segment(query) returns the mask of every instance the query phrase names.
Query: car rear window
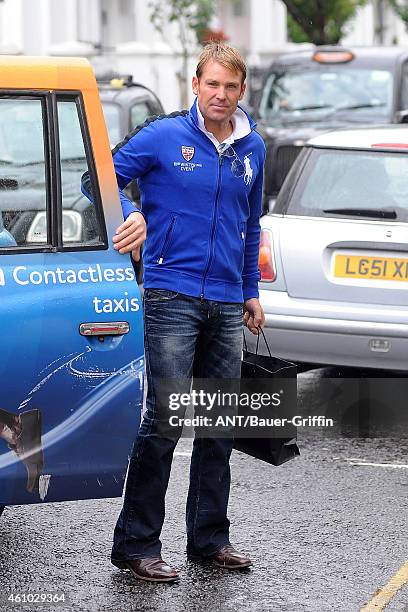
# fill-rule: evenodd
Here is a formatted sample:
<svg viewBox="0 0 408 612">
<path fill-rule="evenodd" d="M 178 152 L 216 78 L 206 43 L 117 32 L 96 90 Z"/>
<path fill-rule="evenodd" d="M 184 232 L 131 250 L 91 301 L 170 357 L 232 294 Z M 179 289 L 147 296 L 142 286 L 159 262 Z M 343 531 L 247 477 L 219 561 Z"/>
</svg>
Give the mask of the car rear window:
<svg viewBox="0 0 408 612">
<path fill-rule="evenodd" d="M 382 214 L 387 221 L 408 222 L 408 154 L 404 152 L 388 153 L 376 151 L 356 151 L 321 149 L 312 149 L 305 163 L 300 177 L 288 202 L 285 214 L 333 218 L 380 218 Z"/>
</svg>

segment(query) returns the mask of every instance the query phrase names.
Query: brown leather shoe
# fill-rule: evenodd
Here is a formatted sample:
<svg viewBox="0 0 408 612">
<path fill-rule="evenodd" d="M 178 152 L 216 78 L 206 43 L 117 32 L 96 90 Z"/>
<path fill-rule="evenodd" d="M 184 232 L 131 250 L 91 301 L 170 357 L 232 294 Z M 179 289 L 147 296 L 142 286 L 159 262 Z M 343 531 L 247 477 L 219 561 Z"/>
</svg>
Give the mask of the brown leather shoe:
<svg viewBox="0 0 408 612">
<path fill-rule="evenodd" d="M 149 557 L 151 558 L 146 558 L 123 561 L 119 561 L 111 560 L 112 564 L 121 569 L 129 569 L 135 578 L 142 580 L 156 582 L 174 582 L 179 580 L 179 575 L 177 571 L 170 566 L 160 557 Z"/>
<path fill-rule="evenodd" d="M 224 546 L 212 555 L 210 557 L 214 564 L 220 567 L 227 569 L 240 569 L 252 566 L 252 561 L 248 557 L 241 553 L 236 550 L 232 545 L 229 544 Z"/>
</svg>

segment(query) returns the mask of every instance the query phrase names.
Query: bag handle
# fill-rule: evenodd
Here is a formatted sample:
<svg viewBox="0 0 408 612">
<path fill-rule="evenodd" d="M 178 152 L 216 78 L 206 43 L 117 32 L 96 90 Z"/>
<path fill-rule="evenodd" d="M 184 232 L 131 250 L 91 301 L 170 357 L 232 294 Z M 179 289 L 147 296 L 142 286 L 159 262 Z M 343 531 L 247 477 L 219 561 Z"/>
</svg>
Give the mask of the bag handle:
<svg viewBox="0 0 408 612">
<path fill-rule="evenodd" d="M 245 352 L 248 352 L 248 348 L 245 335 L 244 326 L 242 330 L 243 336 L 243 343 Z"/>
<path fill-rule="evenodd" d="M 258 327 L 257 329 L 261 332 L 263 338 L 269 354 L 269 358 L 270 356 L 272 359 L 272 355 L 263 330 L 262 327 Z M 260 334 L 258 333 L 257 337 L 256 350 L 256 355 L 258 355 L 258 351 L 259 341 Z"/>
<path fill-rule="evenodd" d="M 255 355 L 258 356 L 259 342 L 260 335 L 262 335 L 270 357 L 272 358 L 272 355 L 262 327 L 258 327 L 259 332 L 257 336 L 256 347 L 256 351 Z M 248 349 L 244 329 L 243 332 L 243 338 L 244 348 L 245 352 L 248 352 Z"/>
</svg>

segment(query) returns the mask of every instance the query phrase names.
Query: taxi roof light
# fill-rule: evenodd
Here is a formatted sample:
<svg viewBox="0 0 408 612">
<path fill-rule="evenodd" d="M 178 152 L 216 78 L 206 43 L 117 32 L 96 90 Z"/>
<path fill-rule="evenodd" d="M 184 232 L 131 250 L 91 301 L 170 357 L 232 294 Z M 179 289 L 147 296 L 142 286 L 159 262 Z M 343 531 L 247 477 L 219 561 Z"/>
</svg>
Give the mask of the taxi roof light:
<svg viewBox="0 0 408 612">
<path fill-rule="evenodd" d="M 317 50 L 316 50 L 312 57 L 313 60 L 319 63 L 324 64 L 330 64 L 345 63 L 350 61 L 354 59 L 354 54 L 350 50 L 344 49 L 331 49 L 323 47 Z"/>
<path fill-rule="evenodd" d="M 106 71 L 99 71 L 95 70 L 95 75 L 99 86 L 109 86 L 113 88 L 119 88 L 130 87 L 136 84 L 133 79 L 133 74 L 125 74 L 110 70 Z"/>
<path fill-rule="evenodd" d="M 125 82 L 123 78 L 114 78 L 110 80 L 110 83 L 109 83 L 112 88 L 121 88 L 125 86 Z"/>
</svg>

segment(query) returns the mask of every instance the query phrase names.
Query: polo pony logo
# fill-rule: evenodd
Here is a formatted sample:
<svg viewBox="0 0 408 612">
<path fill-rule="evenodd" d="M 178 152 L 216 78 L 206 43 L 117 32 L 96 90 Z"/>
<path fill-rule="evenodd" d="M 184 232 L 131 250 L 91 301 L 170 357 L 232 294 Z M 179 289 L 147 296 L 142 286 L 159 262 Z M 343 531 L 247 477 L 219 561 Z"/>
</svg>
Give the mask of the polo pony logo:
<svg viewBox="0 0 408 612">
<path fill-rule="evenodd" d="M 181 150 L 182 155 L 184 159 L 188 162 L 193 158 L 195 151 L 195 147 L 182 145 Z"/>
<path fill-rule="evenodd" d="M 244 156 L 244 160 L 245 173 L 243 178 L 246 185 L 250 185 L 253 175 L 253 170 L 250 164 L 250 161 L 249 156 L 252 155 L 252 152 Z"/>
</svg>

